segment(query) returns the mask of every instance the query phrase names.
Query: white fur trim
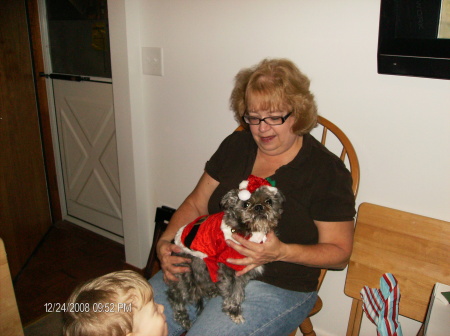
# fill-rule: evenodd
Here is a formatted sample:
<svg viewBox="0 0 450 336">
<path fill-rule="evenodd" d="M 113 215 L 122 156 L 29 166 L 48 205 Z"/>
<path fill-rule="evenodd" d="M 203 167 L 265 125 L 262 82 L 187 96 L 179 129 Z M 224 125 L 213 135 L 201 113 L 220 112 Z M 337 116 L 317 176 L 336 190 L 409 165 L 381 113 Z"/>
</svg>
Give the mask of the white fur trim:
<svg viewBox="0 0 450 336">
<path fill-rule="evenodd" d="M 240 245 L 242 245 L 241 244 L 232 238 L 232 233 L 230 225 L 229 227 L 222 219 L 221 225 L 221 229 L 224 234 L 225 240 L 231 240 L 236 243 Z M 257 243 L 264 243 L 267 239 L 266 235 L 262 232 L 253 232 L 251 238 L 250 236 L 249 241 Z"/>
<path fill-rule="evenodd" d="M 239 184 L 239 188 L 240 190 L 243 189 L 247 189 L 248 183 L 249 183 L 248 180 L 244 180 Z"/>
<path fill-rule="evenodd" d="M 262 232 L 254 232 L 250 238 L 249 241 L 257 243 L 264 243 L 267 239 L 266 234 L 265 234 Z"/>
<path fill-rule="evenodd" d="M 186 247 L 181 241 L 181 239 L 182 233 L 188 224 L 186 225 L 185 225 L 178 230 L 174 239 L 176 245 L 180 247 L 182 250 L 182 251 L 186 253 L 202 259 L 206 258 L 208 256 L 204 253 L 199 251 L 192 250 Z"/>
<path fill-rule="evenodd" d="M 235 243 L 241 245 L 241 244 L 232 238 L 233 231 L 232 233 L 231 228 L 231 227 L 226 224 L 224 220 L 222 220 L 220 228 L 224 235 L 225 240 L 231 240 Z"/>
</svg>

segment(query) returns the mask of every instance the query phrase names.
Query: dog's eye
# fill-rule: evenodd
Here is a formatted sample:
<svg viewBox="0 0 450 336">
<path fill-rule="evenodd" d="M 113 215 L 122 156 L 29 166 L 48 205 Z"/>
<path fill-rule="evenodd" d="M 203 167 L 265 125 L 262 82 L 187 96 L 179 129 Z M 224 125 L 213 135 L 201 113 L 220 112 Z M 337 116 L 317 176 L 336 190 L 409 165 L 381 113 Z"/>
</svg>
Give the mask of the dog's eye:
<svg viewBox="0 0 450 336">
<path fill-rule="evenodd" d="M 271 200 L 270 198 L 266 200 L 265 203 L 270 206 L 273 204 L 272 198 Z"/>
<path fill-rule="evenodd" d="M 248 208 L 250 206 L 250 202 L 244 202 L 243 207 L 244 208 Z"/>
</svg>

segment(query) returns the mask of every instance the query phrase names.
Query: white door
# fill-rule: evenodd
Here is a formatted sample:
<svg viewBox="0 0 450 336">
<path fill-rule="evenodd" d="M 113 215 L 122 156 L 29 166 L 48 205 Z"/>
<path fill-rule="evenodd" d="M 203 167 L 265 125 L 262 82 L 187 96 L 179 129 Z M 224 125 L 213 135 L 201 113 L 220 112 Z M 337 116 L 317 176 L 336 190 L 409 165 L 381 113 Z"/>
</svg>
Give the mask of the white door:
<svg viewBox="0 0 450 336">
<path fill-rule="evenodd" d="M 119 179 L 117 157 L 116 135 L 115 130 L 113 101 L 112 84 L 99 82 L 57 80 L 53 79 L 55 105 L 57 118 L 61 157 L 63 168 L 63 176 L 67 210 L 67 214 L 120 236 L 123 236 Z"/>
</svg>

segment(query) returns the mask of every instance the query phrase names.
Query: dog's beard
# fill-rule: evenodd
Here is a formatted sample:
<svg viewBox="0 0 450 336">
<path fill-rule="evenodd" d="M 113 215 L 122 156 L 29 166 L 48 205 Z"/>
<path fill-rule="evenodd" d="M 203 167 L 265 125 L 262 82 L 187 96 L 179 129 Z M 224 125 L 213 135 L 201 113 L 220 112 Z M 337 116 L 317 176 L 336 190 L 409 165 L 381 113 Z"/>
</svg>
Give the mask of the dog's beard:
<svg viewBox="0 0 450 336">
<path fill-rule="evenodd" d="M 266 211 L 261 213 L 250 210 L 251 211 L 247 211 L 243 210 L 240 214 L 239 222 L 243 223 L 239 226 L 246 228 L 246 231 L 251 232 L 262 232 L 266 234 L 271 231 L 276 227 L 278 218 L 272 211 Z"/>
</svg>

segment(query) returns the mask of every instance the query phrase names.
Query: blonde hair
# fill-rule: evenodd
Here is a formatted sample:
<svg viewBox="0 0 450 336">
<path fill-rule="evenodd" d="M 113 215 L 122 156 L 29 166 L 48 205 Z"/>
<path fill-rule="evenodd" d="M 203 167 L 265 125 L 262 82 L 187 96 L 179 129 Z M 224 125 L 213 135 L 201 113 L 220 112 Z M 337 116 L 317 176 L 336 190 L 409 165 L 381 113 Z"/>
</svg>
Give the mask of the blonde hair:
<svg viewBox="0 0 450 336">
<path fill-rule="evenodd" d="M 127 270 L 123 271 L 113 272 L 91 280 L 78 287 L 71 295 L 66 304 L 64 332 L 64 336 L 123 336 L 132 332 L 133 318 L 134 313 L 138 311 L 153 298 L 153 292 L 151 287 L 144 277 L 133 271 Z"/>
<path fill-rule="evenodd" d="M 235 77 L 235 85 L 230 98 L 230 107 L 234 111 L 235 119 L 239 122 L 241 126 L 248 130 L 249 126 L 244 122 L 242 118 L 246 112 L 259 109 L 273 111 L 283 111 L 292 112 L 293 116 L 296 120 L 292 128 L 293 132 L 299 135 L 307 134 L 317 125 L 317 108 L 314 96 L 309 90 L 310 84 L 310 80 L 296 67 L 294 63 L 286 59 L 265 59 L 253 67 L 241 70 Z"/>
</svg>

